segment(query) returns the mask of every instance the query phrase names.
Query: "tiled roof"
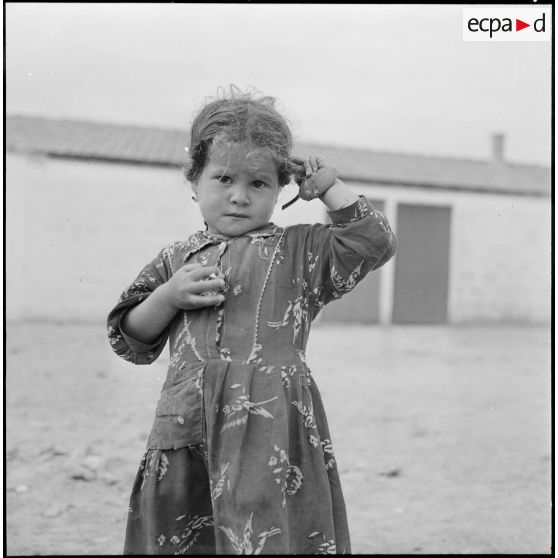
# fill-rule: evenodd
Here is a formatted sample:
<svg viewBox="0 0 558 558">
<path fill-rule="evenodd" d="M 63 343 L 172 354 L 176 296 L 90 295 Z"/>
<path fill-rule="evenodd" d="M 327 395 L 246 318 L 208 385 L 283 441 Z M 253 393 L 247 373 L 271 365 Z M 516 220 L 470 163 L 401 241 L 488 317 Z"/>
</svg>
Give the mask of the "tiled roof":
<svg viewBox="0 0 558 558">
<path fill-rule="evenodd" d="M 317 152 L 336 165 L 341 178 L 369 183 L 392 184 L 433 188 L 509 193 L 540 196 L 550 196 L 551 178 L 550 168 L 540 166 L 491 161 L 451 158 L 356 149 L 304 143 L 295 145 L 294 153 L 303 156 Z M 143 164 L 181 167 L 185 161 L 186 131 L 179 130 L 72 120 L 62 120 L 22 116 L 7 116 L 6 121 L 6 150 L 11 152 L 44 154 L 51 156 Z"/>
<path fill-rule="evenodd" d="M 183 164 L 185 158 L 186 132 L 184 131 L 69 120 L 58 120 L 34 117 L 16 116 L 6 118 L 6 149 L 13 152 L 34 153 L 65 157 L 94 159 L 171 166 Z"/>
</svg>

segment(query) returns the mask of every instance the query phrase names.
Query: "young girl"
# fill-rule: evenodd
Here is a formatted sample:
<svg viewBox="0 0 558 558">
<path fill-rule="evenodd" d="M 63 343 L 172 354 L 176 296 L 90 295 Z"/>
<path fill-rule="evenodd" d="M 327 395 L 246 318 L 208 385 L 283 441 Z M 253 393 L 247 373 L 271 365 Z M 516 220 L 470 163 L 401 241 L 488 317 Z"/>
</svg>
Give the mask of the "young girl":
<svg viewBox="0 0 558 558">
<path fill-rule="evenodd" d="M 165 247 L 125 291 L 108 317 L 108 336 L 113 349 L 120 357 L 137 364 L 151 364 L 170 340 L 170 363 L 152 429 L 131 496 L 124 553 L 131 554 L 301 554 L 351 553 L 344 501 L 322 401 L 304 355 L 311 323 L 323 306 L 351 290 L 366 274 L 387 262 L 395 252 L 395 238 L 385 217 L 336 178 L 336 171 L 316 155 L 297 163 L 291 158 L 292 138 L 287 124 L 274 108 L 273 98 L 234 93 L 205 105 L 192 124 L 187 175 L 207 229 Z M 295 175 L 302 200 L 318 197 L 328 208 L 332 224 L 299 225 L 282 228 L 270 222 L 281 188 Z"/>
</svg>

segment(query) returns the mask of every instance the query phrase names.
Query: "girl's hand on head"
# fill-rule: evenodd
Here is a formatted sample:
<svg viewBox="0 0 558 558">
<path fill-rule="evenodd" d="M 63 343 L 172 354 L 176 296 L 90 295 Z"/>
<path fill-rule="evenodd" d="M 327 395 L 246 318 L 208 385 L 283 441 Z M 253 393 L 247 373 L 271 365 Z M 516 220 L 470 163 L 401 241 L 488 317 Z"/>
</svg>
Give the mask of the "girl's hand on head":
<svg viewBox="0 0 558 558">
<path fill-rule="evenodd" d="M 299 186 L 299 196 L 304 200 L 308 201 L 317 197 L 321 197 L 327 190 L 333 186 L 337 178 L 337 171 L 334 167 L 328 166 L 323 158 L 317 155 L 312 155 L 302 162 L 306 176 L 297 175 L 296 181 Z"/>
<path fill-rule="evenodd" d="M 215 306 L 221 304 L 225 299 L 224 295 L 218 291 L 225 289 L 225 282 L 218 268 L 214 266 L 204 266 L 199 263 L 193 263 L 191 264 L 186 264 L 175 273 L 164 286 L 167 292 L 168 301 L 171 306 L 180 310 L 191 310 L 211 306 Z"/>
</svg>

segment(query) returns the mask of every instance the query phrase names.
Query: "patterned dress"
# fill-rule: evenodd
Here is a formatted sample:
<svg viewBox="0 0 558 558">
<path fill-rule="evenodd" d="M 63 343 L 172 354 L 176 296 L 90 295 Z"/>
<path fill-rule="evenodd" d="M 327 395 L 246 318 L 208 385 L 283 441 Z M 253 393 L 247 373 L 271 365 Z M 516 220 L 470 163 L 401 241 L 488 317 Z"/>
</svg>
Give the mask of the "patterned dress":
<svg viewBox="0 0 558 558">
<path fill-rule="evenodd" d="M 351 290 L 369 272 L 383 265 L 395 252 L 396 240 L 385 217 L 362 197 L 352 205 L 329 213 L 333 224 L 299 225 L 283 228 L 270 224 L 239 237 L 231 238 L 199 231 L 186 241 L 168 244 L 125 291 L 108 317 L 108 337 L 115 353 L 136 365 L 153 363 L 169 340 L 170 361 L 146 451 L 141 462 L 131 496 L 124 553 L 129 554 L 315 554 L 350 553 L 349 531 L 337 467 L 322 401 L 304 355 L 311 323 L 323 306 Z M 120 326 L 123 315 L 166 281 L 187 261 L 218 266 L 226 278 L 225 302 L 218 306 L 179 312 L 156 344 L 146 345 L 126 335 Z"/>
</svg>

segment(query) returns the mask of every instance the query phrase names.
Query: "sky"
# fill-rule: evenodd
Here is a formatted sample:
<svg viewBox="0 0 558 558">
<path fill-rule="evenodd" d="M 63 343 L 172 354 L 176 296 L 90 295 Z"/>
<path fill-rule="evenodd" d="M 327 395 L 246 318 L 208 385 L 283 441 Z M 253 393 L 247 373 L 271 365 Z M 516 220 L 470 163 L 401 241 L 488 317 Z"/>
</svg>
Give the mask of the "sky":
<svg viewBox="0 0 558 558">
<path fill-rule="evenodd" d="M 505 133 L 505 157 L 512 162 L 551 165 L 551 42 L 463 42 L 461 5 L 351 4 L 277 4 L 5 3 L 6 113 L 187 129 L 198 109 L 222 87 L 232 83 L 242 89 L 252 88 L 277 98 L 277 107 L 286 117 L 297 141 L 385 151 L 478 159 L 491 158 L 491 133 Z"/>
</svg>

